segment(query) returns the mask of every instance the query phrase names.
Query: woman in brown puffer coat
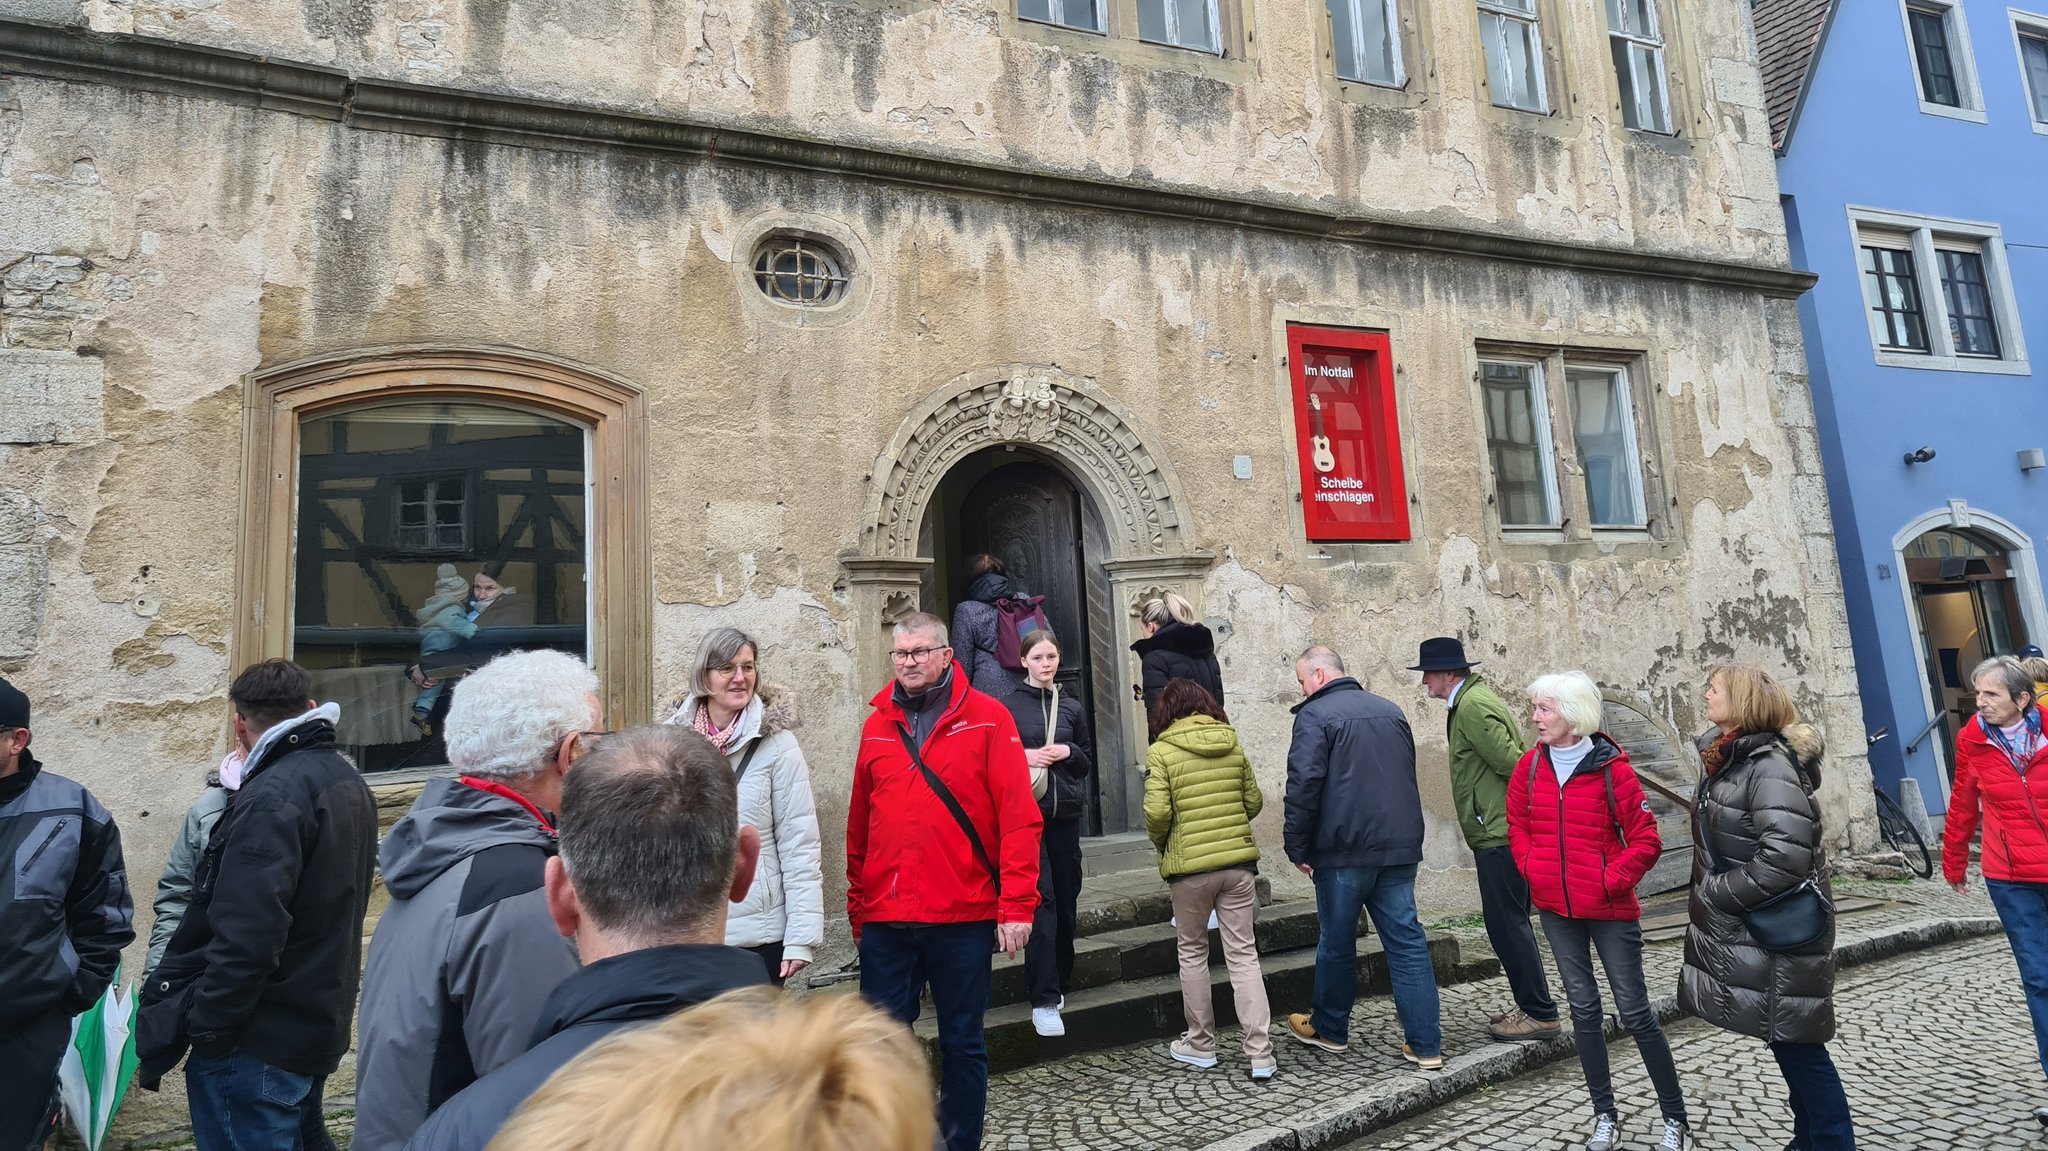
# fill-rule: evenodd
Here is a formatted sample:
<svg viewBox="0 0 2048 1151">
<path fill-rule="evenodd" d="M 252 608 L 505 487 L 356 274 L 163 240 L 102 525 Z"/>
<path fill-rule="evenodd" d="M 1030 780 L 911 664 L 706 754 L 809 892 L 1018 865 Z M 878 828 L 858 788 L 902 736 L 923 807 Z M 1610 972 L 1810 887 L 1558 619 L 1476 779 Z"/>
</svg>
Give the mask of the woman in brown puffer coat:
<svg viewBox="0 0 2048 1151">
<path fill-rule="evenodd" d="M 1703 778 L 1693 808 L 1694 870 L 1679 996 L 1681 1009 L 1719 1027 L 1765 1041 L 1787 1081 L 1794 1122 L 1790 1151 L 1849 1151 L 1856 1144 L 1846 1095 L 1825 1044 L 1833 1037 L 1834 932 L 1831 921 L 1822 937 L 1795 951 L 1767 950 L 1752 937 L 1743 913 L 1812 879 L 1831 903 L 1818 807 L 1812 795 L 1819 785 L 1823 742 L 1817 730 L 1801 722 L 1786 691 L 1767 673 L 1751 665 L 1727 665 L 1712 671 L 1706 693 L 1706 716 L 1718 729 L 1702 744 Z"/>
</svg>

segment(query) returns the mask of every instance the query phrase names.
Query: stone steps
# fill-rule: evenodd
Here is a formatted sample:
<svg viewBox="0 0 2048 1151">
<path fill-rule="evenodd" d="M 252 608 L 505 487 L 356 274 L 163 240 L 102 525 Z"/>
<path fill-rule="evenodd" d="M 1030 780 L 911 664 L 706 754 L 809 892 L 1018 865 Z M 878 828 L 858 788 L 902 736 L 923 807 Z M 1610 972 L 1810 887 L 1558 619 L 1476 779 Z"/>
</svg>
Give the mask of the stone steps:
<svg viewBox="0 0 2048 1151">
<path fill-rule="evenodd" d="M 1168 920 L 1161 920 L 1137 926 L 1099 932 L 1077 937 L 1072 991 L 1115 983 L 1178 972 L 1178 932 Z M 1262 955 L 1315 947 L 1320 933 L 1313 900 L 1298 899 L 1267 903 L 1261 907 L 1255 925 L 1256 944 Z M 991 993 L 992 1007 L 1025 1001 L 1029 993 L 1022 953 L 1013 959 L 999 954 L 995 960 Z M 1212 929 L 1208 934 L 1212 963 L 1221 963 L 1221 935 Z M 1368 933 L 1367 921 L 1362 915 L 1359 934 Z"/>
<path fill-rule="evenodd" d="M 1170 973 L 1127 979 L 1072 992 L 1062 1014 L 1066 1035 L 1055 1038 L 1039 1037 L 1033 1028 L 1028 1003 L 1014 1002 L 991 1008 L 984 1018 L 991 1071 L 1002 1071 L 1148 1039 L 1164 1039 L 1186 1029 L 1177 968 Z M 1308 1006 L 1313 987 L 1315 950 L 1313 945 L 1261 956 L 1261 970 L 1275 1020 Z M 1455 938 L 1439 936 L 1430 939 L 1430 950 L 1440 986 L 1489 978 L 1499 973 L 1498 961 L 1490 956 L 1464 961 Z M 1390 984 L 1384 956 L 1377 938 L 1367 938 L 1359 944 L 1359 996 L 1388 994 Z M 1212 945 L 1212 1000 L 1220 1025 L 1235 1023 L 1234 1002 L 1219 953 Z M 915 1027 L 933 1057 L 937 1058 L 937 1024 L 930 1011 L 925 1011 Z"/>
</svg>

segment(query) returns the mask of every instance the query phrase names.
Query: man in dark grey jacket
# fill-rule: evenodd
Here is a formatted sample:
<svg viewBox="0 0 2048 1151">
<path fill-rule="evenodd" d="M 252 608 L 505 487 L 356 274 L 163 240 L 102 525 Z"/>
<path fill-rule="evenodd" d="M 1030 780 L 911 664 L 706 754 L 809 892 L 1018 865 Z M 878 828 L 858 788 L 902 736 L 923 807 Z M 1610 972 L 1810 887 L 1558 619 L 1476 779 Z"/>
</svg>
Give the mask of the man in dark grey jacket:
<svg viewBox="0 0 2048 1151">
<path fill-rule="evenodd" d="M 8 863 L 0 878 L 0 1150 L 41 1147 L 53 1115 L 60 1061 L 70 1036 L 70 1020 L 100 999 L 116 970 L 122 948 L 133 939 L 132 907 L 118 831 L 108 811 L 81 785 L 44 769 L 30 751 L 30 701 L 22 692 L 0 678 L 0 859 Z"/>
<path fill-rule="evenodd" d="M 543 883 L 546 864 L 555 851 L 555 823 L 566 773 L 602 720 L 597 676 L 578 658 L 554 650 L 503 654 L 459 682 L 445 722 L 446 747 L 459 778 L 432 781 L 383 842 L 379 863 L 393 902 L 380 918 L 370 950 L 358 1026 L 356 1151 L 398 1151 L 436 1108 L 474 1081 L 524 1053 L 548 995 L 577 969 L 576 954 L 549 917 Z"/>
<path fill-rule="evenodd" d="M 1440 1001 L 1426 938 L 1419 922 L 1413 891 L 1422 854 L 1423 826 L 1412 728 L 1399 708 L 1344 674 L 1342 659 L 1327 647 L 1311 647 L 1296 661 L 1296 677 L 1306 698 L 1296 709 L 1288 763 L 1283 842 L 1288 857 L 1315 882 L 1320 930 L 1312 1011 L 1289 1015 L 1288 1030 L 1303 1043 L 1334 1053 L 1348 1050 L 1349 1015 L 1357 995 L 1357 922 L 1362 908 L 1368 910 L 1388 961 L 1396 1009 L 1404 1030 L 1403 1055 L 1427 1071 L 1442 1069 Z"/>
<path fill-rule="evenodd" d="M 680 725 L 656 725 L 611 734 L 567 776 L 557 857 L 546 862 L 547 907 L 561 933 L 574 936 L 583 967 L 555 988 L 540 1014 L 531 1049 L 461 1092 L 438 1109 L 407 1145 L 408 1151 L 482 1151 L 506 1119 L 558 1069 L 610 1033 L 661 1019 L 729 991 L 767 984 L 767 971 L 754 953 L 722 944 L 729 902 L 741 901 L 752 883 L 761 843 L 755 830 L 738 823 L 736 786 L 729 762 L 701 735 Z"/>
</svg>

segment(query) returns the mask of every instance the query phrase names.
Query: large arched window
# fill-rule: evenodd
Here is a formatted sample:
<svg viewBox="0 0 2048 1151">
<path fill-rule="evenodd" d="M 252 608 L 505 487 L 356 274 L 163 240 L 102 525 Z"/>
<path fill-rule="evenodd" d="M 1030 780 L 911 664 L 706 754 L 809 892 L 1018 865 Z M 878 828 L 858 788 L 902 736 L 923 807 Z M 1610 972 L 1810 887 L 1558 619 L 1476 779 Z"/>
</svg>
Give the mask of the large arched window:
<svg viewBox="0 0 2048 1151">
<path fill-rule="evenodd" d="M 621 722 L 646 716 L 648 683 L 644 427 L 638 390 L 579 368 L 502 352 L 407 352 L 369 359 L 330 359 L 288 366 L 252 379 L 238 662 L 288 654 L 313 672 L 317 697 L 342 704 L 339 738 L 369 773 L 428 771 L 444 763 L 440 725 L 460 676 L 503 651 L 548 648 L 575 654 L 599 670 L 609 717 Z"/>
</svg>

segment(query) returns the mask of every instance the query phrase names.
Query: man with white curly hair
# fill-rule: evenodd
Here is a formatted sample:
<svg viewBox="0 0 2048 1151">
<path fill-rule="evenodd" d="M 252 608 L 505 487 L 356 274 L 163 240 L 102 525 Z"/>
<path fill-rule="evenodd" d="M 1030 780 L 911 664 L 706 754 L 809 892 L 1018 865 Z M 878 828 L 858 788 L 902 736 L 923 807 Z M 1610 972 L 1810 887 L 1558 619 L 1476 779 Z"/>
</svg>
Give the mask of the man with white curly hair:
<svg viewBox="0 0 2048 1151">
<path fill-rule="evenodd" d="M 589 748 L 603 723 L 597 676 L 578 658 L 552 650 L 504 654 L 460 681 L 445 721 L 445 744 L 457 778 L 432 780 L 381 845 L 380 865 L 392 902 L 380 919 L 370 949 L 359 1017 L 356 1148 L 360 1151 L 398 1151 L 441 1103 L 525 1050 L 548 995 L 577 968 L 577 955 L 550 919 L 543 884 L 546 862 L 555 852 L 555 826 L 567 770 Z"/>
</svg>

